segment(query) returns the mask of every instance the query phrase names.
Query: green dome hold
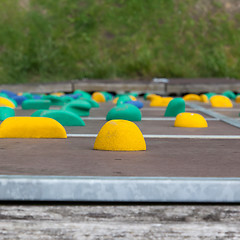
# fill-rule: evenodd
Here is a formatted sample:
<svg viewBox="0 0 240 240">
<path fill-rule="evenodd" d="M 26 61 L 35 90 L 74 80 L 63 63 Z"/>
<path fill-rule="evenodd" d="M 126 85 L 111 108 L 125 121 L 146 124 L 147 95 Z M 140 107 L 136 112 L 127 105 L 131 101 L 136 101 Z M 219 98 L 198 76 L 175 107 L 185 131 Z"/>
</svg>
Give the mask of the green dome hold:
<svg viewBox="0 0 240 240">
<path fill-rule="evenodd" d="M 37 110 L 33 113 L 32 113 L 31 117 L 40 117 L 42 112 L 47 110 L 43 109 L 40 109 L 38 110 Z"/>
<path fill-rule="evenodd" d="M 89 102 L 82 100 L 76 100 L 72 101 L 64 105 L 61 110 L 65 110 L 66 111 L 72 112 L 79 116 L 89 116 L 89 112 L 91 108 L 91 104 Z"/>
<path fill-rule="evenodd" d="M 63 126 L 85 126 L 85 124 L 83 120 L 76 114 L 72 112 L 61 110 L 47 110 L 41 112 L 40 117 L 44 117 L 51 118 L 57 121 Z"/>
<path fill-rule="evenodd" d="M 63 106 L 65 103 L 63 98 L 58 96 L 52 95 L 45 95 L 41 98 L 43 99 L 52 101 L 51 102 L 51 105 L 59 106 Z"/>
<path fill-rule="evenodd" d="M 4 93 L 0 93 L 0 97 L 9 98 L 9 96 L 8 95 Z"/>
<path fill-rule="evenodd" d="M 14 109 L 13 109 L 9 107 L 0 107 L 0 121 L 4 121 L 6 118 L 15 116 L 15 112 Z"/>
<path fill-rule="evenodd" d="M 230 99 L 235 100 L 236 96 L 237 95 L 233 92 L 229 90 L 224 92 L 223 91 L 222 95 L 228 97 Z"/>
<path fill-rule="evenodd" d="M 108 113 L 106 117 L 106 119 L 107 121 L 115 119 L 119 119 L 133 121 L 141 121 L 141 119 L 142 115 L 140 110 L 135 106 L 131 104 L 121 104 L 121 105 L 113 107 Z"/>
<path fill-rule="evenodd" d="M 117 102 L 117 106 L 118 106 L 125 103 L 125 102 L 133 100 L 127 95 L 121 95 L 123 96 L 119 96 L 119 98 Z"/>
<path fill-rule="evenodd" d="M 208 98 L 209 99 L 213 96 L 214 96 L 218 94 L 211 92 L 207 92 L 209 93 L 205 93 L 205 94 Z"/>
<path fill-rule="evenodd" d="M 90 98 L 91 100 L 91 94 L 90 94 L 87 92 L 86 92 L 78 89 L 74 91 L 73 94 L 82 94 L 83 99 L 84 98 L 88 98 L 89 99 Z"/>
<path fill-rule="evenodd" d="M 180 113 L 185 112 L 185 103 L 184 99 L 180 98 L 176 98 L 172 100 L 171 100 L 168 105 L 165 112 L 164 116 L 167 117 L 175 117 Z"/>
<path fill-rule="evenodd" d="M 94 108 L 99 108 L 100 107 L 99 103 L 92 99 L 84 98 L 80 97 L 82 98 L 79 98 L 79 100 L 83 100 L 88 102 L 89 104 L 90 102 L 91 107 Z"/>
<path fill-rule="evenodd" d="M 49 109 L 50 105 L 51 105 L 51 101 L 49 100 L 38 100 L 28 99 L 30 100 L 25 100 L 22 104 L 22 109 Z"/>
<path fill-rule="evenodd" d="M 24 92 L 23 94 L 22 92 L 22 96 L 24 96 L 28 99 L 33 99 L 33 95 L 32 94 L 28 92 Z"/>
</svg>

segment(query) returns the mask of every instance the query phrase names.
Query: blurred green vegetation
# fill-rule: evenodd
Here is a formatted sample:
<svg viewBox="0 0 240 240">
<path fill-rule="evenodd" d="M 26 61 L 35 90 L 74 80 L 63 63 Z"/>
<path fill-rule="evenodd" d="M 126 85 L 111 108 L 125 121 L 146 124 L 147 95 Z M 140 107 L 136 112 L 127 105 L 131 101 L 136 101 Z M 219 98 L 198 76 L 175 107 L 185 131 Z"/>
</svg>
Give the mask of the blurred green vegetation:
<svg viewBox="0 0 240 240">
<path fill-rule="evenodd" d="M 104 79 L 149 79 L 155 77 L 225 77 L 240 78 L 240 29 L 239 24 L 240 14 L 229 14 L 218 1 L 209 1 L 209 11 L 204 11 L 195 7 L 202 0 L 187 0 L 183 1 L 165 0 L 74 0 L 0 0 L 0 83 L 42 82 L 63 81 L 71 79 L 91 78 Z"/>
</svg>

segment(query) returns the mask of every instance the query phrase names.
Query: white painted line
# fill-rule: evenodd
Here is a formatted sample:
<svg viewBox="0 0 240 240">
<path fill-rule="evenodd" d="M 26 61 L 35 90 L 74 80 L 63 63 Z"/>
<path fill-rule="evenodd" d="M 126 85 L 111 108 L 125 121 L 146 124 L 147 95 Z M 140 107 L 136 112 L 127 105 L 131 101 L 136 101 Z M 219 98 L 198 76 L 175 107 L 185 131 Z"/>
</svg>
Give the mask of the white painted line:
<svg viewBox="0 0 240 240">
<path fill-rule="evenodd" d="M 176 118 L 174 117 L 158 117 L 160 118 L 156 117 L 155 118 L 149 117 L 144 117 L 143 116 L 142 121 L 175 121 Z M 104 117 L 82 117 L 83 120 L 106 120 L 106 118 Z M 205 118 L 205 120 L 210 121 L 219 121 L 219 119 L 213 118 Z"/>
<path fill-rule="evenodd" d="M 158 135 L 146 134 L 142 136 L 145 138 L 166 139 L 186 139 L 240 139 L 240 135 Z M 67 134 L 68 137 L 77 137 L 75 138 L 82 137 L 97 137 L 97 134 Z"/>
</svg>

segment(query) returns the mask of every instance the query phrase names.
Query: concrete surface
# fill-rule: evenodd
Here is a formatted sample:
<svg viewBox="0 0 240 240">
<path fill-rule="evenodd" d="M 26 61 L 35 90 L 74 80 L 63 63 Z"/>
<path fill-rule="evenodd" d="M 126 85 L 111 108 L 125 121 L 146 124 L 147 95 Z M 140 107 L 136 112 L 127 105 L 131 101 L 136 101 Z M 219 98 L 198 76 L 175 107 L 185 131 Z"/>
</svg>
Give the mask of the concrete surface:
<svg viewBox="0 0 240 240">
<path fill-rule="evenodd" d="M 59 205 L 23 205 L 17 204 L 13 205 L 5 204 L 0 205 L 0 239 L 5 240 L 13 240 L 17 239 L 26 240 L 71 240 L 108 240 L 112 239 L 125 240 L 129 239 L 140 240 L 145 240 L 149 239 L 154 240 L 181 240 L 185 239 L 200 240 L 238 240 L 240 237 L 240 206 L 232 205 L 73 205 L 69 204 Z"/>
</svg>

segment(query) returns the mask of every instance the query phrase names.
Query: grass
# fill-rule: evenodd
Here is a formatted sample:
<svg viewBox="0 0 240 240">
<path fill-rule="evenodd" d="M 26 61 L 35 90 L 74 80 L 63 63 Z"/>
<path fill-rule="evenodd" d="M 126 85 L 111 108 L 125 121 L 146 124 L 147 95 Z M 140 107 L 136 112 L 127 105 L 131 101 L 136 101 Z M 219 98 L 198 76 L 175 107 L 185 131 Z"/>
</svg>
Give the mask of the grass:
<svg viewBox="0 0 240 240">
<path fill-rule="evenodd" d="M 87 78 L 108 79 L 149 79 L 157 77 L 221 77 L 240 78 L 240 29 L 239 24 L 240 14 L 227 11 L 221 1 L 183 0 L 62 0 L 55 1 L 48 0 L 0 0 L 0 83 L 48 82 Z"/>
</svg>

